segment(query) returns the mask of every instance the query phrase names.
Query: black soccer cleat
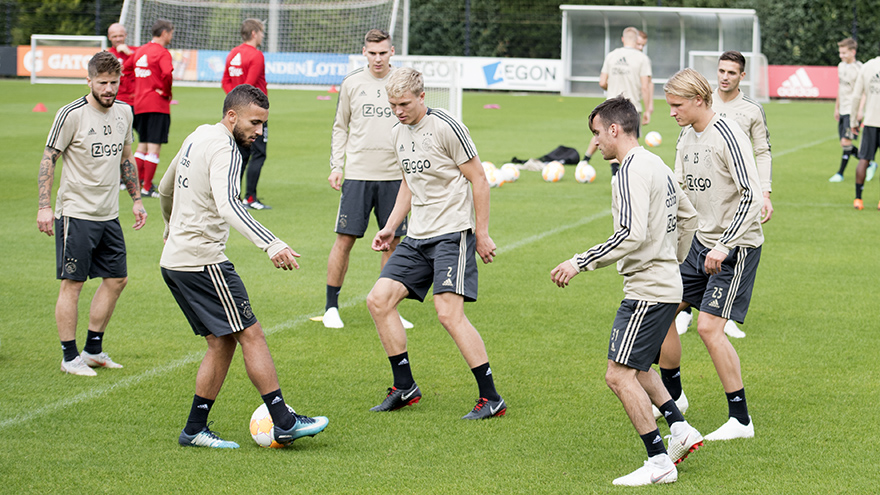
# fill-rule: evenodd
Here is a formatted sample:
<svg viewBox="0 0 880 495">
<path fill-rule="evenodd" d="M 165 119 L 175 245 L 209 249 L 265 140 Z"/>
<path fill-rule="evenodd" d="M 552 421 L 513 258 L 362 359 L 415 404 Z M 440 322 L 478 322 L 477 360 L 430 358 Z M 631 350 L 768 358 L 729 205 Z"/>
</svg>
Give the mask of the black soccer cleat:
<svg viewBox="0 0 880 495">
<path fill-rule="evenodd" d="M 389 411 L 393 411 L 411 405 L 418 403 L 422 395 L 417 384 L 413 383 L 412 387 L 406 390 L 402 390 L 395 387 L 388 388 L 388 394 L 381 404 L 373 407 L 369 410 L 378 412 Z"/>
<path fill-rule="evenodd" d="M 482 397 L 476 400 L 476 404 L 472 411 L 460 419 L 485 419 L 497 416 L 501 416 L 505 415 L 507 407 L 505 402 L 502 397 L 497 401 L 491 401 Z"/>
</svg>

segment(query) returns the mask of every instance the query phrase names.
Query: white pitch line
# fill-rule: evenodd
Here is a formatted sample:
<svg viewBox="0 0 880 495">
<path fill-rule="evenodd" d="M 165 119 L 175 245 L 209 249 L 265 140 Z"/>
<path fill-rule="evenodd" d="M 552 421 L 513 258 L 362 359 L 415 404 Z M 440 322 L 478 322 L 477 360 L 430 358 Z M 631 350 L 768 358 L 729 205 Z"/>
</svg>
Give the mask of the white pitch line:
<svg viewBox="0 0 880 495">
<path fill-rule="evenodd" d="M 57 401 L 27 412 L 0 421 L 0 430 L 16 424 L 26 423 L 38 417 L 71 407 L 77 404 L 101 397 L 112 391 L 125 389 L 152 378 L 164 375 L 185 366 L 199 361 L 204 355 L 204 351 L 190 353 L 178 359 L 161 366 L 155 367 L 142 373 L 125 378 L 113 383 L 102 385 L 68 398 Z M 581 226 L 610 214 L 611 209 L 589 216 L 571 224 L 565 225 L 534 235 L 500 248 L 495 252 L 507 252 L 575 227 Z M 267 336 L 299 326 L 309 320 L 310 316 L 299 316 L 269 328 L 264 328 L 264 332 Z M 340 305 L 343 309 L 360 303 L 365 299 L 366 295 L 351 298 Z"/>
<path fill-rule="evenodd" d="M 785 150 L 778 153 L 772 153 L 772 158 L 778 158 L 786 155 L 804 150 L 827 142 L 832 140 L 836 140 L 838 136 L 832 136 L 827 138 L 803 144 L 791 149 Z"/>
</svg>

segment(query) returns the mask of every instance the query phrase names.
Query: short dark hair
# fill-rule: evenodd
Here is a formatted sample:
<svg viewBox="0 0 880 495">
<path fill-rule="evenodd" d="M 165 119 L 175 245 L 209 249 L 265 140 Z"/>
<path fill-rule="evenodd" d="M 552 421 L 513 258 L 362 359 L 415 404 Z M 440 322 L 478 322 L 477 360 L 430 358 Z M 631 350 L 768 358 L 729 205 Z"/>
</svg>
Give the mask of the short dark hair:
<svg viewBox="0 0 880 495">
<path fill-rule="evenodd" d="M 383 30 L 379 29 L 370 29 L 366 34 L 364 40 L 364 44 L 375 42 L 381 42 L 387 40 L 391 43 L 391 35 L 387 32 Z"/>
<path fill-rule="evenodd" d="M 95 54 L 90 60 L 88 64 L 88 75 L 90 79 L 94 79 L 99 74 L 107 74 L 120 75 L 121 73 L 122 67 L 118 59 L 113 55 L 106 51 L 102 51 Z"/>
<path fill-rule="evenodd" d="M 857 45 L 858 47 L 857 41 L 850 37 L 842 40 L 838 42 L 839 48 L 845 48 L 853 50 L 857 50 Z"/>
<path fill-rule="evenodd" d="M 594 118 L 598 116 L 602 119 L 606 129 L 612 124 L 618 124 L 624 133 L 636 136 L 640 121 L 640 117 L 638 112 L 632 102 L 621 95 L 616 97 L 608 99 L 593 109 L 589 116 L 589 129 L 594 130 L 593 126 Z"/>
<path fill-rule="evenodd" d="M 744 56 L 740 52 L 736 51 L 726 51 L 719 57 L 719 61 L 731 61 L 739 64 L 740 68 L 740 73 L 745 72 L 746 60 Z"/>
<path fill-rule="evenodd" d="M 151 33 L 153 37 L 159 37 L 165 32 L 175 30 L 172 22 L 168 20 L 164 19 L 159 19 L 152 24 Z"/>
<path fill-rule="evenodd" d="M 234 110 L 237 112 L 251 104 L 255 104 L 264 109 L 269 109 L 269 101 L 267 96 L 260 89 L 248 84 L 242 84 L 237 86 L 231 91 L 227 95 L 224 101 L 223 110 L 223 116 L 230 110 Z"/>
<path fill-rule="evenodd" d="M 264 24 L 261 20 L 253 18 L 248 18 L 242 22 L 240 33 L 243 41 L 247 42 L 252 39 L 255 33 L 260 32 L 265 30 Z"/>
</svg>

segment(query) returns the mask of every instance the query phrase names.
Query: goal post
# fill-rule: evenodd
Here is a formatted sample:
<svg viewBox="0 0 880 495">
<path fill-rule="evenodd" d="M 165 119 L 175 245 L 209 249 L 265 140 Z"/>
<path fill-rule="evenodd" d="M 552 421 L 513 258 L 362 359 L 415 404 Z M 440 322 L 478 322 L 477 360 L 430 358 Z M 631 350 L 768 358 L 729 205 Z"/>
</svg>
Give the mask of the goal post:
<svg viewBox="0 0 880 495">
<path fill-rule="evenodd" d="M 175 25 L 172 47 L 180 49 L 211 50 L 229 50 L 241 43 L 239 34 L 241 23 L 246 17 L 264 20 L 266 29 L 263 49 L 268 53 L 287 52 L 328 53 L 345 54 L 359 52 L 363 45 L 363 37 L 369 29 L 378 28 L 389 31 L 400 54 L 407 53 L 409 0 L 215 0 L 125 0 L 119 21 L 127 28 L 131 45 L 141 45 L 151 40 L 151 26 L 157 19 L 167 19 Z"/>
<path fill-rule="evenodd" d="M 460 121 L 462 117 L 462 97 L 463 89 L 461 81 L 460 65 L 454 58 L 439 56 L 409 56 L 395 55 L 390 58 L 391 65 L 397 67 L 410 67 L 422 73 L 425 86 L 425 104 L 431 108 L 443 108 Z M 366 66 L 366 58 L 361 54 L 349 56 L 349 71 Z"/>
<path fill-rule="evenodd" d="M 107 49 L 107 38 L 102 36 L 51 35 L 35 34 L 31 36 L 30 51 L 24 55 L 24 68 L 29 71 L 31 84 L 49 83 L 53 84 L 62 83 L 82 83 L 87 74 L 88 62 L 96 53 Z"/>
</svg>

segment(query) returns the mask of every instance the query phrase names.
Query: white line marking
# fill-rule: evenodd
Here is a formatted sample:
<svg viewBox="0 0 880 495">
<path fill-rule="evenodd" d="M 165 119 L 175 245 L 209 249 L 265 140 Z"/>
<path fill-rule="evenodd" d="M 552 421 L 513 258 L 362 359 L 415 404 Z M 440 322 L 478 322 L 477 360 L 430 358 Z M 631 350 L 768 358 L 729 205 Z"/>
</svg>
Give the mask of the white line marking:
<svg viewBox="0 0 880 495">
<path fill-rule="evenodd" d="M 823 144 L 829 141 L 836 140 L 838 136 L 832 136 L 827 138 L 815 141 L 810 143 L 806 143 L 791 149 L 785 150 L 778 153 L 772 153 L 772 158 L 778 158 L 784 156 L 788 154 L 795 153 L 818 145 Z"/>
</svg>

